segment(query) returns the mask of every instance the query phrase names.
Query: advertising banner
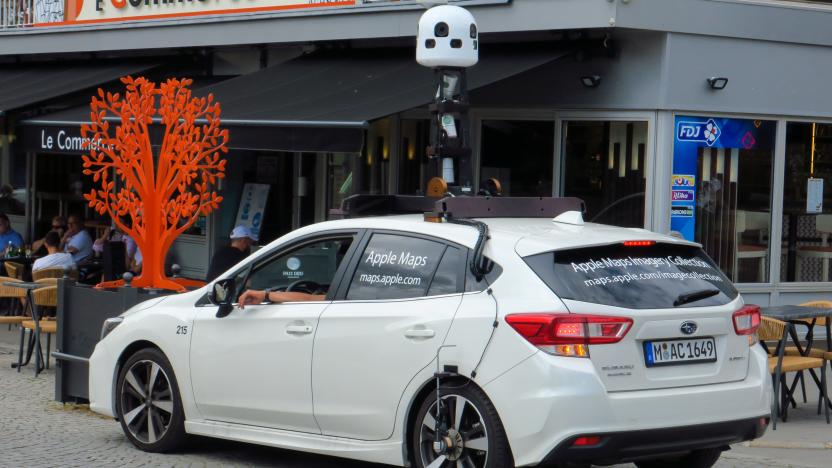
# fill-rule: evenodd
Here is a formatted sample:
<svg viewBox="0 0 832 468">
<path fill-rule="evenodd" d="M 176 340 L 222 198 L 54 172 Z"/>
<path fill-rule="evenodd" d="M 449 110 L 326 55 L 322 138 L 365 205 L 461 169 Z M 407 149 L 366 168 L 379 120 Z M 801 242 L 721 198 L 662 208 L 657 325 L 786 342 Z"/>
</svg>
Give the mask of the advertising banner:
<svg viewBox="0 0 832 468">
<path fill-rule="evenodd" d="M 356 5 L 357 0 L 74 0 L 67 9 L 64 24 L 104 23 L 137 20 L 176 18 L 209 15 L 216 15 L 329 8 L 334 7 L 350 7 Z"/>
<path fill-rule="evenodd" d="M 263 218 L 270 187 L 270 185 L 265 184 L 245 183 L 237 214 L 235 226 L 241 225 L 249 227 L 254 235 L 259 236 L 260 230 L 262 226 Z"/>
<path fill-rule="evenodd" d="M 701 192 L 703 182 L 700 167 L 700 159 L 704 151 L 710 148 L 726 150 L 724 154 L 737 154 L 742 158 L 742 150 L 763 149 L 773 150 L 776 122 L 769 121 L 710 117 L 676 116 L 675 127 L 673 169 L 670 188 L 671 204 L 671 230 L 681 234 L 685 239 L 696 241 L 696 208 L 704 202 Z M 733 179 L 742 176 L 738 174 L 732 174 Z"/>
</svg>

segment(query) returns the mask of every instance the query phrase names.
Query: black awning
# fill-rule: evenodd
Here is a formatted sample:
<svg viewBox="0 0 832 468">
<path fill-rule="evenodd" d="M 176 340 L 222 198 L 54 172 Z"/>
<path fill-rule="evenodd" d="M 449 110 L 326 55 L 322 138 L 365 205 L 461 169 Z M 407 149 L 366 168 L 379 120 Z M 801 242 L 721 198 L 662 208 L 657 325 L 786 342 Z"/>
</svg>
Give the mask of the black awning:
<svg viewBox="0 0 832 468">
<path fill-rule="evenodd" d="M 344 52 L 342 56 L 324 55 L 310 55 L 199 89 L 194 92 L 200 95 L 212 94 L 222 107 L 222 125 L 230 130 L 229 148 L 236 149 L 312 152 L 359 152 L 363 149 L 365 131 L 369 121 L 428 104 L 436 91 L 437 79 L 433 70 L 418 65 L 412 54 L 368 51 L 362 54 Z M 479 64 L 469 71 L 469 89 L 473 90 L 532 69 L 567 55 L 565 51 L 540 51 L 525 53 L 502 53 L 483 56 Z M 83 106 L 24 121 L 24 143 L 28 150 L 38 152 L 73 152 L 72 146 L 60 145 L 71 150 L 44 147 L 48 133 L 62 132 L 63 140 L 69 132 L 80 138 L 79 126 L 89 121 L 89 107 Z"/>
<path fill-rule="evenodd" d="M 123 76 L 140 72 L 151 68 L 155 64 L 143 64 L 120 61 L 116 62 L 111 61 L 102 63 L 84 62 L 76 64 L 64 63 L 21 65 L 5 65 L 0 68 L 0 115 L 12 110 L 31 105 L 60 96 L 90 88 L 119 78 Z"/>
<path fill-rule="evenodd" d="M 213 93 L 223 107 L 223 120 L 229 123 L 234 120 L 251 121 L 293 121 L 316 122 L 333 126 L 363 123 L 428 104 L 436 92 L 437 79 L 433 70 L 419 65 L 412 53 L 400 54 L 366 50 L 363 54 L 307 56 L 209 87 L 203 91 Z M 563 56 L 569 52 L 567 51 L 503 52 L 482 56 L 479 64 L 471 68 L 468 75 L 469 90 L 473 90 L 540 66 Z"/>
</svg>

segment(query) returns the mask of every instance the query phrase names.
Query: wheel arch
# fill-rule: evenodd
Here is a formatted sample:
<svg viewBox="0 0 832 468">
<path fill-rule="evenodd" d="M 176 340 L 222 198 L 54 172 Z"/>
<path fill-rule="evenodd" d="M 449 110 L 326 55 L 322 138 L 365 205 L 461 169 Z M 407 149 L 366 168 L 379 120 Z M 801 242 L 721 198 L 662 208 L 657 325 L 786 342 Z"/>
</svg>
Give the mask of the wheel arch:
<svg viewBox="0 0 832 468">
<path fill-rule="evenodd" d="M 436 379 L 432 378 L 422 384 L 411 399 L 408 405 L 404 420 L 402 449 L 403 463 L 405 467 L 414 467 L 411 457 L 414 453 L 412 445 L 413 427 L 412 421 L 416 416 L 423 400 L 432 392 L 436 392 Z M 442 381 L 442 385 L 458 386 L 463 385 L 472 385 L 479 389 L 490 400 L 487 393 L 483 387 L 477 384 L 474 380 L 462 375 L 455 375 L 457 376 L 447 378 Z M 509 440 L 509 450 L 511 449 Z"/>
<path fill-rule="evenodd" d="M 111 405 L 114 417 L 118 421 L 118 414 L 116 410 L 117 405 L 116 402 L 118 397 L 117 392 L 118 378 L 122 368 L 127 360 L 134 354 L 143 349 L 152 348 L 157 350 L 163 354 L 167 359 L 167 355 L 158 345 L 151 341 L 143 339 L 134 341 L 124 348 L 117 359 L 113 374 L 112 385 L 112 398 Z"/>
</svg>

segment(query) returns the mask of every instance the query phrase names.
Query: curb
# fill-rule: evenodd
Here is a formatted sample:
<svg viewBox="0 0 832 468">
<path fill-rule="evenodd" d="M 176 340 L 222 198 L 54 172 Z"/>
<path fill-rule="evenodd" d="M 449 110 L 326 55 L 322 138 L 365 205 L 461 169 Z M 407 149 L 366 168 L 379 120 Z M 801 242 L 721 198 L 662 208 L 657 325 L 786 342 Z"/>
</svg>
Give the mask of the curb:
<svg viewBox="0 0 832 468">
<path fill-rule="evenodd" d="M 801 449 L 824 450 L 832 450 L 832 442 L 794 442 L 786 441 L 782 442 L 770 441 L 752 441 L 748 442 L 745 442 L 740 445 L 752 448 L 763 448 L 786 449 Z"/>
</svg>

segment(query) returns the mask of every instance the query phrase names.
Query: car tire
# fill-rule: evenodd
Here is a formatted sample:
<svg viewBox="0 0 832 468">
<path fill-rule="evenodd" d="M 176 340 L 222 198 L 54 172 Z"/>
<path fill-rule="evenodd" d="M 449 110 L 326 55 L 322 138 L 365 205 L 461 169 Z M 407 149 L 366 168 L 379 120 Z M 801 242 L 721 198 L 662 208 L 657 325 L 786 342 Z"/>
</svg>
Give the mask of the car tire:
<svg viewBox="0 0 832 468">
<path fill-rule="evenodd" d="M 149 452 L 169 452 L 182 447 L 185 441 L 184 416 L 178 384 L 169 361 L 162 352 L 154 348 L 146 348 L 132 355 L 121 368 L 116 388 L 116 412 L 122 428 L 129 440 L 139 449 Z"/>
<path fill-rule="evenodd" d="M 712 448 L 693 451 L 683 457 L 671 459 L 661 459 L 638 462 L 635 463 L 638 468 L 662 468 L 672 466 L 675 468 L 711 468 L 717 461 L 723 452 L 723 448 Z"/>
<path fill-rule="evenodd" d="M 444 388 L 440 392 L 440 398 L 451 419 L 450 430 L 448 436 L 453 448 L 450 454 L 440 455 L 433 448 L 434 427 L 432 422 L 436 419 L 436 393 L 432 392 L 425 397 L 412 423 L 412 456 L 415 468 L 426 468 L 443 456 L 447 459 L 437 466 L 443 468 L 457 466 L 456 460 L 463 460 L 462 465 L 468 468 L 514 468 L 513 458 L 505 431 L 496 410 L 484 392 L 470 382 L 461 386 Z M 461 403 L 462 411 L 457 410 Z"/>
</svg>

